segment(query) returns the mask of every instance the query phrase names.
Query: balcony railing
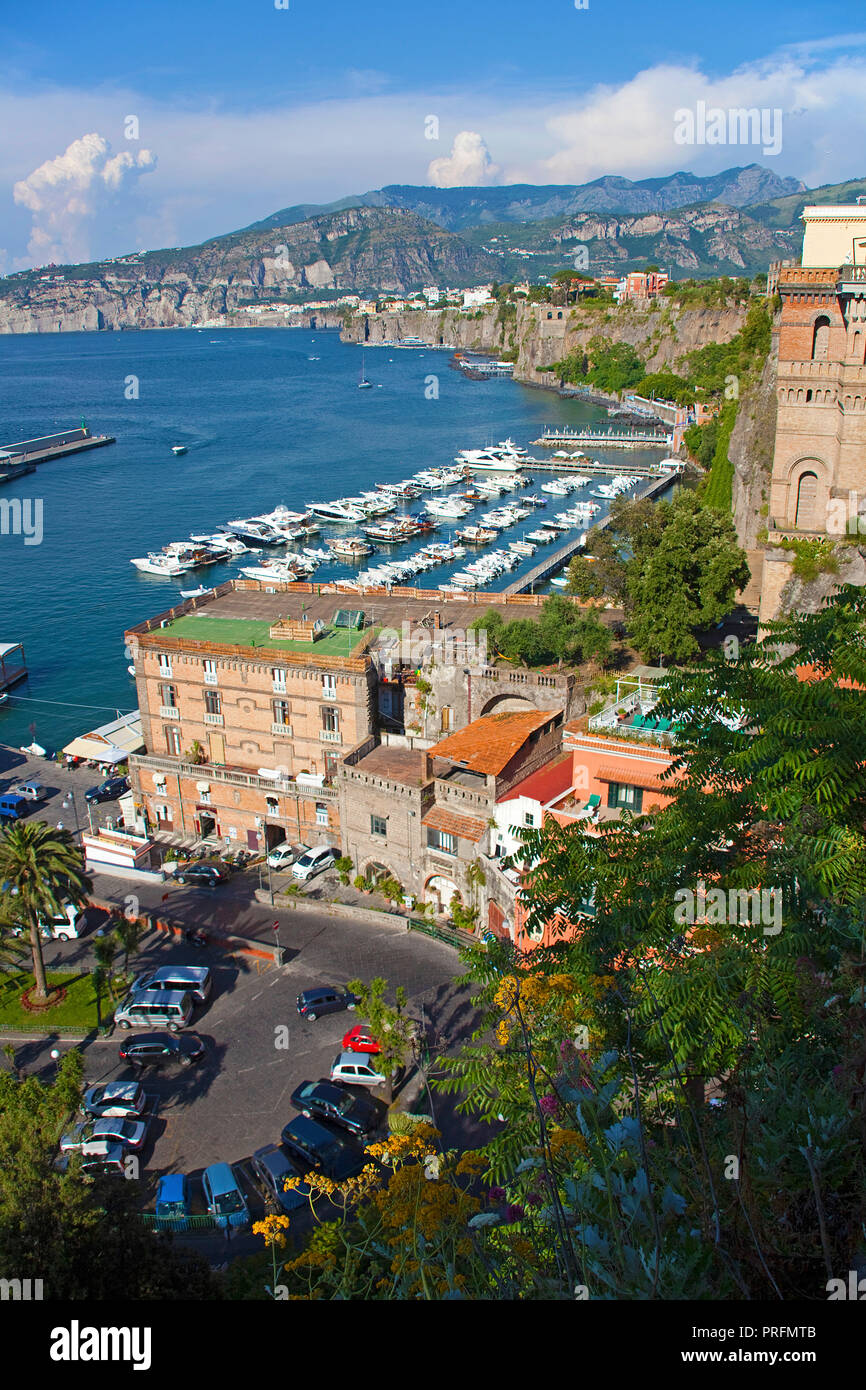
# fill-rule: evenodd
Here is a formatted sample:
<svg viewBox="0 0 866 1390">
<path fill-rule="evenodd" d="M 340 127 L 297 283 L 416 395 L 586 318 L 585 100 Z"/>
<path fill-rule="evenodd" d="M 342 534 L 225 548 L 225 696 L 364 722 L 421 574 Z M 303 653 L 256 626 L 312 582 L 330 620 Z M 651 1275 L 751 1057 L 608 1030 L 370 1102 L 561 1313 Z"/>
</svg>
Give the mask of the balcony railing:
<svg viewBox="0 0 866 1390">
<path fill-rule="evenodd" d="M 340 744 L 342 741 L 342 736 L 340 730 L 334 730 L 322 729 L 319 736 L 321 742 Z"/>
<path fill-rule="evenodd" d="M 273 722 L 271 726 L 271 731 L 274 736 L 293 737 L 293 729 L 291 725 L 279 722 Z"/>
<path fill-rule="evenodd" d="M 309 800 L 336 801 L 339 796 L 339 788 L 332 786 L 305 786 L 284 778 L 263 778 L 251 773 L 211 764 L 192 764 L 177 760 L 142 754 L 131 756 L 131 765 L 144 771 L 162 773 L 173 778 L 179 776 L 224 783 L 236 787 L 251 787 L 267 793 L 296 796 Z M 149 791 L 150 787 L 144 784 L 143 789 Z"/>
<path fill-rule="evenodd" d="M 164 719 L 179 720 L 180 718 L 180 712 L 178 707 L 174 706 L 160 706 L 159 709 L 160 717 Z"/>
<path fill-rule="evenodd" d="M 210 725 L 223 726 L 225 722 L 223 714 L 217 713 L 205 712 L 204 717 L 204 722 Z"/>
</svg>

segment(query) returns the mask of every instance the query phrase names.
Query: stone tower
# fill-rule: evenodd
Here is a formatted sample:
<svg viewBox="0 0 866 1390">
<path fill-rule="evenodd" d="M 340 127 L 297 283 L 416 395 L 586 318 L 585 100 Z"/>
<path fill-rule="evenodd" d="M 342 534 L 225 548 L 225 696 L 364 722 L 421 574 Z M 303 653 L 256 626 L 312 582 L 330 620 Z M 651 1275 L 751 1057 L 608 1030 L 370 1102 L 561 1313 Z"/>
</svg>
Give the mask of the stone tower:
<svg viewBox="0 0 866 1390">
<path fill-rule="evenodd" d="M 777 423 L 769 505 L 768 548 L 763 571 L 760 616 L 762 622 L 777 615 L 781 591 L 791 574 L 791 560 L 772 545 L 789 537 L 838 537 L 857 528 L 857 515 L 866 501 L 866 203 L 862 204 L 806 206 L 802 215 L 805 226 L 801 266 L 780 268 L 777 286 L 782 299 L 777 385 Z"/>
</svg>

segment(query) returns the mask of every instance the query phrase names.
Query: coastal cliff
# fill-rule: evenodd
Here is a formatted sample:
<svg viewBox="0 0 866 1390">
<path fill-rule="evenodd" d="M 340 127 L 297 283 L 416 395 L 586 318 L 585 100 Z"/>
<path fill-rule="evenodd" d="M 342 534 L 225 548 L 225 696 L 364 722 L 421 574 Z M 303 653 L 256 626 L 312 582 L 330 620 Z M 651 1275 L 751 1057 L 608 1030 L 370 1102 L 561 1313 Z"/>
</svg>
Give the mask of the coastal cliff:
<svg viewBox="0 0 866 1390">
<path fill-rule="evenodd" d="M 586 304 L 561 309 L 550 305 L 520 303 L 512 315 L 496 307 L 470 314 L 456 310 L 385 313 L 356 317 L 343 329 L 343 341 L 374 345 L 415 337 L 432 346 L 451 346 L 460 350 L 496 354 L 516 351 L 515 380 L 556 389 L 560 381 L 552 366 L 597 336 L 631 344 L 653 372 L 666 365 L 675 369 L 682 356 L 711 342 L 726 343 L 740 331 L 745 318 L 746 306 L 721 309 L 654 307 L 643 311 L 628 303 L 600 314 Z"/>
<path fill-rule="evenodd" d="M 411 212 L 376 208 L 355 208 L 295 224 L 236 233 L 192 247 L 134 254 L 111 261 L 71 266 L 55 266 L 0 279 L 0 333 L 48 332 L 228 325 L 263 321 L 249 312 L 340 293 L 405 292 L 416 283 L 470 283 L 493 276 L 497 260 Z"/>
</svg>

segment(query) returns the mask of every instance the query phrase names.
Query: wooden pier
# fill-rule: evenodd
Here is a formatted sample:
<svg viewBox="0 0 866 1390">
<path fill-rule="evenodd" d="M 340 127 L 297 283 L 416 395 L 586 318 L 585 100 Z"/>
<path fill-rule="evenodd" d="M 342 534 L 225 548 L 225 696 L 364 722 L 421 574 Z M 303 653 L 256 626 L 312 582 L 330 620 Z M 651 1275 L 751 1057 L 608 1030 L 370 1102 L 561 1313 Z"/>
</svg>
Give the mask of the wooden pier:
<svg viewBox="0 0 866 1390">
<path fill-rule="evenodd" d="M 589 524 L 584 532 L 574 537 L 554 552 L 545 556 L 544 560 L 524 575 L 507 586 L 502 592 L 506 595 L 515 595 L 534 591 L 535 585 L 546 581 L 560 570 L 578 553 L 584 548 L 584 537 L 588 535 L 590 530 L 606 528 L 610 520 L 609 515 L 598 522 Z M 647 485 L 636 492 L 634 500 L 653 499 L 677 480 L 679 474 L 666 474 L 652 479 Z"/>
</svg>

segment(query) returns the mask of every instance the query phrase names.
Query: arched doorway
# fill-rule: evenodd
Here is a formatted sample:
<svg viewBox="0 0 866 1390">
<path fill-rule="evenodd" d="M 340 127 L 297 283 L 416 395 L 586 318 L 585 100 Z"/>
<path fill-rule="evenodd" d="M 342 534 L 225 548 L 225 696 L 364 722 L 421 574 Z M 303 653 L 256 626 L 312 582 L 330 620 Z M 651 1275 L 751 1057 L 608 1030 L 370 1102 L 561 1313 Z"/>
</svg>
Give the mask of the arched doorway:
<svg viewBox="0 0 866 1390">
<path fill-rule="evenodd" d="M 812 360 L 827 360 L 829 349 L 830 319 L 822 315 L 816 319 L 813 328 L 812 353 Z"/>
<path fill-rule="evenodd" d="M 448 911 L 454 901 L 462 901 L 460 892 L 454 881 L 442 875 L 434 875 L 425 883 L 425 896 L 435 903 L 439 913 L 444 913 Z"/>
<path fill-rule="evenodd" d="M 817 522 L 817 477 L 815 473 L 806 471 L 801 475 L 798 483 L 795 522 L 795 528 L 805 530 L 814 530 L 819 529 Z"/>
<path fill-rule="evenodd" d="M 375 861 L 368 864 L 364 871 L 364 876 L 369 884 L 373 886 L 392 876 L 390 871 L 386 866 L 381 863 Z"/>
</svg>

